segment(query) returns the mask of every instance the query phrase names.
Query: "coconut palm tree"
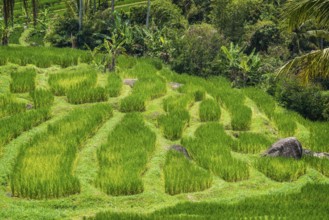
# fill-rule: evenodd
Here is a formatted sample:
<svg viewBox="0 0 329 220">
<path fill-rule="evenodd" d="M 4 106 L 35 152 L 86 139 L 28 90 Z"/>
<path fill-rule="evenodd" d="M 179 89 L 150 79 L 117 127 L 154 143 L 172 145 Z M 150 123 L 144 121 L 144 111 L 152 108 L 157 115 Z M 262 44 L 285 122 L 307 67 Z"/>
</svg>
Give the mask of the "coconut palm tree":
<svg viewBox="0 0 329 220">
<path fill-rule="evenodd" d="M 291 31 L 308 20 L 311 19 L 315 21 L 320 28 L 321 26 L 323 30 L 313 32 L 313 34 L 317 35 L 318 37 L 328 39 L 329 37 L 328 33 L 329 27 L 329 0 L 290 0 L 287 4 L 285 15 L 286 20 Z M 279 75 L 286 74 L 297 74 L 301 78 L 304 83 L 306 83 L 315 78 L 329 78 L 329 48 L 325 48 L 316 50 L 301 56 L 297 57 L 290 61 L 282 67 L 279 71 Z"/>
</svg>

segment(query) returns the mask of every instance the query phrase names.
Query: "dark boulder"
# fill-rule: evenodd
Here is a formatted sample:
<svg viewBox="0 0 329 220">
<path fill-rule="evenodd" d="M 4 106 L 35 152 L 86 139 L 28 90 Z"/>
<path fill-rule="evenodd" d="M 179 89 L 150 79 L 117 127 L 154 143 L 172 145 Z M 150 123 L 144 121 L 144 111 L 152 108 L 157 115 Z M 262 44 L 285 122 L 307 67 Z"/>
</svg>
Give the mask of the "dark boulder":
<svg viewBox="0 0 329 220">
<path fill-rule="evenodd" d="M 174 145 L 170 147 L 170 150 L 173 150 L 183 154 L 186 158 L 190 160 L 191 158 L 187 150 L 187 149 L 182 146 L 178 145 Z"/>
<path fill-rule="evenodd" d="M 279 157 L 288 157 L 296 159 L 301 159 L 303 155 L 303 149 L 301 143 L 294 137 L 290 137 L 288 138 L 282 139 L 272 145 L 264 154 L 264 156 Z"/>
</svg>

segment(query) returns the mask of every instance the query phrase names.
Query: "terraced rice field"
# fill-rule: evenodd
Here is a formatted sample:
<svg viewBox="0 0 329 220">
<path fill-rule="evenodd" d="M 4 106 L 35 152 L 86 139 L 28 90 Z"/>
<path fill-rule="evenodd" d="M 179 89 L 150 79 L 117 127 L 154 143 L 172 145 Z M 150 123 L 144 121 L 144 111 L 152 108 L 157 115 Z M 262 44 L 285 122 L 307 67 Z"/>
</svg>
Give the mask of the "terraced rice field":
<svg viewBox="0 0 329 220">
<path fill-rule="evenodd" d="M 306 158 L 299 160 L 261 158 L 260 154 L 279 138 L 295 136 L 302 141 L 303 147 L 317 151 L 329 151 L 328 123 L 313 123 L 292 112 L 283 109 L 269 96 L 259 89 L 253 88 L 239 90 L 231 88 L 229 82 L 222 78 L 203 79 L 186 75 L 178 75 L 157 61 L 145 58 L 120 57 L 117 73 L 101 73 L 88 64 L 88 57 L 82 52 L 63 52 L 61 57 L 55 57 L 58 51 L 47 48 L 43 52 L 43 57 L 36 55 L 24 58 L 30 51 L 17 51 L 9 48 L 5 56 L 0 54 L 0 159 L 0 219 L 7 219 L 128 219 L 230 219 L 233 213 L 236 218 L 270 218 L 313 217 L 320 219 L 328 219 L 329 161 L 322 159 Z M 182 145 L 188 152 L 188 156 L 171 149 L 172 145 Z M 135 85 L 131 86 L 124 83 L 124 79 L 136 79 Z M 172 82 L 179 83 L 181 88 L 172 87 Z"/>
</svg>

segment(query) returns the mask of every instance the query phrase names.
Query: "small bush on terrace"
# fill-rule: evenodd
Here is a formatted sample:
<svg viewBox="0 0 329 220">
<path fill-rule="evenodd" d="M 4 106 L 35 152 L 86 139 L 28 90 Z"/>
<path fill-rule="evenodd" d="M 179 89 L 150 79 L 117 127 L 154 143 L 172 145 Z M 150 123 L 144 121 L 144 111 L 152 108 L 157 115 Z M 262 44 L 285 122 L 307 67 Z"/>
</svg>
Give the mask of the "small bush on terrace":
<svg viewBox="0 0 329 220">
<path fill-rule="evenodd" d="M 270 146 L 272 142 L 267 137 L 262 134 L 253 133 L 247 132 L 242 132 L 244 133 L 240 133 L 238 139 L 237 143 L 233 145 L 232 150 L 237 151 L 235 152 L 247 153 L 256 154 L 260 153 L 265 150 Z"/>
<path fill-rule="evenodd" d="M 145 101 L 144 97 L 137 95 L 133 94 L 121 100 L 120 105 L 120 111 L 123 112 L 141 112 L 145 111 L 146 108 Z"/>
</svg>

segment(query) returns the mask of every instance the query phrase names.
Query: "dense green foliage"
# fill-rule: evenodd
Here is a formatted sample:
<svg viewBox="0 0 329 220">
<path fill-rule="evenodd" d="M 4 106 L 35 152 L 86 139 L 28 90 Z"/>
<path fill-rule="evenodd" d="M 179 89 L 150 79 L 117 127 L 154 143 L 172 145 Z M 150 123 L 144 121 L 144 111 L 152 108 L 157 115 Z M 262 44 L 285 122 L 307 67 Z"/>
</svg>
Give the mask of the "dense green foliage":
<svg viewBox="0 0 329 220">
<path fill-rule="evenodd" d="M 54 101 L 54 96 L 50 91 L 43 89 L 37 89 L 30 93 L 31 98 L 32 97 L 35 109 L 36 108 L 43 108 L 48 107 L 52 105 Z"/>
<path fill-rule="evenodd" d="M 204 122 L 209 121 L 218 121 L 220 118 L 221 112 L 220 108 L 218 104 L 215 100 L 208 99 L 201 102 L 200 106 L 199 111 L 200 120 Z"/>
</svg>

